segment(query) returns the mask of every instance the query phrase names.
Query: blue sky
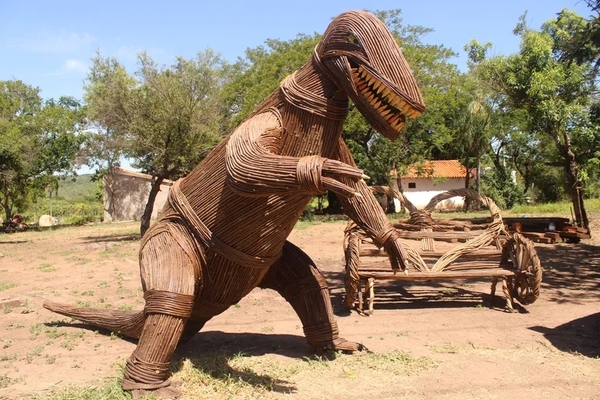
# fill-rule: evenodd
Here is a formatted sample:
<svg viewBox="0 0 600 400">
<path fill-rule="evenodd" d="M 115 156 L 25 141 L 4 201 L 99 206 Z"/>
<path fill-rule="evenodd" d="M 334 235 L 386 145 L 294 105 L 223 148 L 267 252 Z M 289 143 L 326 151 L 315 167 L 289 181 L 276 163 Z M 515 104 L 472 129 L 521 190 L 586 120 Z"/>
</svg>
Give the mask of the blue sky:
<svg viewBox="0 0 600 400">
<path fill-rule="evenodd" d="M 481 42 L 493 42 L 493 54 L 509 54 L 518 51 L 518 38 L 511 33 L 520 15 L 527 9 L 529 25 L 536 28 L 564 8 L 569 8 L 586 17 L 591 14 L 582 0 L 459 0 L 451 1 L 429 0 L 393 1 L 383 0 L 357 1 L 353 0 L 249 1 L 236 0 L 162 1 L 106 0 L 102 2 L 70 1 L 26 1 L 0 0 L 0 80 L 19 79 L 28 84 L 39 87 L 44 98 L 68 95 L 82 98 L 82 87 L 90 61 L 98 48 L 103 56 L 114 56 L 134 72 L 137 52 L 145 50 L 160 64 L 170 64 L 176 56 L 193 57 L 197 51 L 210 47 L 232 62 L 244 54 L 245 49 L 262 45 L 266 38 L 290 39 L 301 33 L 323 32 L 330 19 L 341 12 L 352 9 L 389 10 L 398 8 L 402 10 L 404 23 L 432 28 L 436 31 L 428 35 L 426 41 L 433 44 L 442 44 L 464 54 L 461 48 L 473 38 Z M 463 56 L 455 61 L 462 68 L 465 62 Z"/>
</svg>

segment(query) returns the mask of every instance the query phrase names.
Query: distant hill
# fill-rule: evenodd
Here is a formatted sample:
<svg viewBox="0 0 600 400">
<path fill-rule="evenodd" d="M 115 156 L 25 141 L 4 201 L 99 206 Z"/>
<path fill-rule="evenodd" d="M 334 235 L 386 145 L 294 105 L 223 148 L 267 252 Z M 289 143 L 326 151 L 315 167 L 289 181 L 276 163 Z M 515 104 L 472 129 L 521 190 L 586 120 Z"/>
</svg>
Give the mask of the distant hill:
<svg viewBox="0 0 600 400">
<path fill-rule="evenodd" d="M 97 202 L 96 193 L 98 191 L 99 183 L 91 180 L 93 176 L 92 174 L 86 174 L 84 175 L 80 175 L 74 178 L 69 178 L 60 181 L 59 186 L 58 193 L 55 198 L 58 200 L 64 200 L 70 203 L 78 203 Z"/>
</svg>

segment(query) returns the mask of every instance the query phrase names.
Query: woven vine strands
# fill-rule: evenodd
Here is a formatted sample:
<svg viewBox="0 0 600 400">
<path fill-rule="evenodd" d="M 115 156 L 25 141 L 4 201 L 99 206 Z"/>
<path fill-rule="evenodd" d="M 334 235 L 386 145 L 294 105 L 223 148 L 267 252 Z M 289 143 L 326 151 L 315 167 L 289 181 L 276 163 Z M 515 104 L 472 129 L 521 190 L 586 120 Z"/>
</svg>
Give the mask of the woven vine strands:
<svg viewBox="0 0 600 400">
<path fill-rule="evenodd" d="M 425 107 L 416 82 L 396 42 L 383 23 L 367 12 L 351 11 L 334 18 L 305 66 L 284 79 L 277 90 L 270 95 L 187 176 L 173 185 L 159 219 L 144 236 L 140 250 L 141 277 L 146 303 L 142 323 L 130 328 L 139 339 L 137 347 L 127 363 L 123 387 L 129 390 L 162 390 L 168 387 L 168 362 L 178 342 L 191 337 L 211 318 L 225 311 L 257 286 L 274 289 L 289 302 L 301 320 L 307 341 L 313 346 L 352 351 L 359 349 L 359 344 L 341 339 L 333 313 L 326 281 L 308 255 L 286 240 L 312 196 L 330 190 L 338 195 L 347 213 L 364 232 L 389 254 L 393 269 L 403 269 L 408 256 L 402 247 L 395 230 L 364 181 L 363 171 L 357 168 L 341 135 L 351 99 L 372 126 L 391 139 L 398 136 L 406 118 L 417 116 Z M 118 331 L 119 327 L 107 310 L 86 311 L 49 304 L 48 308 L 85 321 L 94 321 Z M 141 318 L 133 312 L 127 315 L 130 325 Z"/>
</svg>

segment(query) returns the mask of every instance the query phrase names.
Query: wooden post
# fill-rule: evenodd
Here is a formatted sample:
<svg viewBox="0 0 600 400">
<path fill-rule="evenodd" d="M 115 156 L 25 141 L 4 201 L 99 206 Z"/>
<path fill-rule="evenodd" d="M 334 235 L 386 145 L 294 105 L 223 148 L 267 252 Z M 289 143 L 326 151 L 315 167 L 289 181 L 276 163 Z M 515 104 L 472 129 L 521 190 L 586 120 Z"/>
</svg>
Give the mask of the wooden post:
<svg viewBox="0 0 600 400">
<path fill-rule="evenodd" d="M 374 310 L 374 278 L 368 278 L 367 283 L 369 292 L 368 294 L 368 298 L 369 314 L 372 315 Z"/>
<path fill-rule="evenodd" d="M 498 284 L 498 279 L 494 277 L 492 281 L 490 299 L 490 308 L 493 308 L 494 300 L 496 290 L 497 282 Z"/>
<path fill-rule="evenodd" d="M 508 311 L 511 312 L 515 312 L 513 305 L 512 295 L 507 282 L 507 278 L 503 276 L 502 281 L 502 288 L 504 295 L 506 299 L 506 306 Z"/>
</svg>

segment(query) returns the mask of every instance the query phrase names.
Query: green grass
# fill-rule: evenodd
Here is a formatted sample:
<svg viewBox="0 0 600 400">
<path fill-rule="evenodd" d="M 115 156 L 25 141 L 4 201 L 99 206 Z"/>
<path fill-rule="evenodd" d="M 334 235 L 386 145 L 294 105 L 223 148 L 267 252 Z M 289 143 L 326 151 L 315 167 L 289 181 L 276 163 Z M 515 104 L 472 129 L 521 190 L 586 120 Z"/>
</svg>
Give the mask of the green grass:
<svg viewBox="0 0 600 400">
<path fill-rule="evenodd" d="M 210 353 L 188 358 L 172 366 L 174 381 L 183 381 L 183 399 L 211 398 L 216 399 L 241 398 L 247 399 L 262 398 L 275 391 L 283 395 L 294 392 L 297 384 L 325 380 L 343 385 L 357 379 L 368 379 L 383 374 L 394 377 L 395 380 L 421 373 L 436 367 L 437 363 L 427 357 L 416 357 L 399 350 L 381 354 L 363 352 L 353 355 L 335 354 L 331 353 L 328 358 L 314 356 L 283 361 L 277 358 L 245 355 L 241 353 L 230 355 L 222 348 Z M 33 396 L 34 400 L 118 400 L 131 399 L 130 394 L 121 390 L 123 369 L 121 365 L 113 378 L 100 381 L 96 384 L 84 386 L 69 385 L 46 394 Z"/>
<path fill-rule="evenodd" d="M 538 215 L 542 214 L 563 215 L 566 217 L 570 217 L 572 208 L 573 207 L 571 202 L 563 201 L 564 202 L 529 205 L 519 205 L 515 206 L 509 211 L 514 214 L 525 215 L 533 214 Z M 587 212 L 600 212 L 600 199 L 589 199 L 584 201 L 584 204 Z"/>
<path fill-rule="evenodd" d="M 17 284 L 16 283 L 6 282 L 0 282 L 0 292 L 17 286 Z"/>
<path fill-rule="evenodd" d="M 118 400 L 131 400 L 133 396 L 128 392 L 123 392 L 121 387 L 123 368 L 121 367 L 114 377 L 97 382 L 97 383 L 84 386 L 71 385 L 55 390 L 48 394 L 36 394 L 32 396 L 34 400 Z"/>
</svg>

